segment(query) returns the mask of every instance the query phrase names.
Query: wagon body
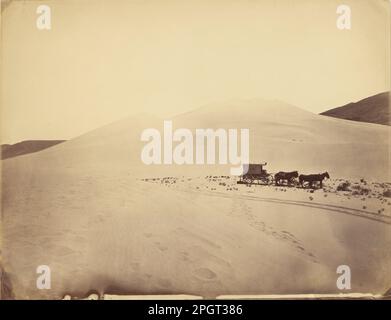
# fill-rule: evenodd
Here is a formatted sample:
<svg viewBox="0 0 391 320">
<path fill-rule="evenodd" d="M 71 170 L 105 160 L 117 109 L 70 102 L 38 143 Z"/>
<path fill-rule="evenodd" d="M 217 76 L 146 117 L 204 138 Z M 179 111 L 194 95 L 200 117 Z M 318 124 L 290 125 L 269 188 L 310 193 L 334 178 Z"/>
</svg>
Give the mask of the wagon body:
<svg viewBox="0 0 391 320">
<path fill-rule="evenodd" d="M 271 174 L 267 173 L 267 171 L 262 167 L 266 165 L 266 163 L 264 164 L 251 164 L 245 165 L 243 166 L 248 166 L 248 170 L 247 171 L 244 175 L 240 176 L 240 181 L 239 179 L 238 183 L 245 184 L 267 184 L 271 183 L 273 179 Z"/>
</svg>

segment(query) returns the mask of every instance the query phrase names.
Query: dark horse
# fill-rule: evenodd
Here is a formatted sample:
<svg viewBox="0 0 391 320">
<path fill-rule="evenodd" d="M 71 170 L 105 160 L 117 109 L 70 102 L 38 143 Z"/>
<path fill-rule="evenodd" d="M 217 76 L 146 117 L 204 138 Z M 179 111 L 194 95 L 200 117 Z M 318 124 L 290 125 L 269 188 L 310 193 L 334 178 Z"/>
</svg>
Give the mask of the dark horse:
<svg viewBox="0 0 391 320">
<path fill-rule="evenodd" d="M 299 182 L 303 187 L 304 182 L 308 182 L 309 183 L 309 187 L 312 188 L 314 182 L 320 182 L 320 188 L 322 188 L 322 181 L 326 178 L 330 178 L 328 172 L 325 172 L 321 174 L 311 174 L 307 175 L 301 174 L 299 177 Z"/>
<path fill-rule="evenodd" d="M 281 181 L 286 180 L 288 185 L 291 183 L 293 183 L 294 179 L 298 177 L 298 171 L 287 172 L 283 172 L 281 171 L 277 173 L 276 173 L 274 177 L 275 179 L 275 184 L 278 185 Z"/>
</svg>

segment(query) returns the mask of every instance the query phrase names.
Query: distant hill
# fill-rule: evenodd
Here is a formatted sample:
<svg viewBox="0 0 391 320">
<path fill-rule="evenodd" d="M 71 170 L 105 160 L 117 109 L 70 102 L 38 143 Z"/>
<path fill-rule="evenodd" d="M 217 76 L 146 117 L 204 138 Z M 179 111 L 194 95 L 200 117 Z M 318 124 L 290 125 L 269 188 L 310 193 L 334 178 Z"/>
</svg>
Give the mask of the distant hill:
<svg viewBox="0 0 391 320">
<path fill-rule="evenodd" d="M 35 152 L 40 151 L 60 143 L 64 142 L 66 140 L 27 140 L 14 144 L 5 144 L 1 145 L 1 159 L 5 159 L 14 157 Z"/>
<path fill-rule="evenodd" d="M 350 120 L 380 124 L 387 125 L 391 125 L 390 118 L 390 101 L 389 92 L 385 92 L 364 99 L 357 102 L 352 103 L 326 111 L 321 113 L 321 115 Z"/>
</svg>

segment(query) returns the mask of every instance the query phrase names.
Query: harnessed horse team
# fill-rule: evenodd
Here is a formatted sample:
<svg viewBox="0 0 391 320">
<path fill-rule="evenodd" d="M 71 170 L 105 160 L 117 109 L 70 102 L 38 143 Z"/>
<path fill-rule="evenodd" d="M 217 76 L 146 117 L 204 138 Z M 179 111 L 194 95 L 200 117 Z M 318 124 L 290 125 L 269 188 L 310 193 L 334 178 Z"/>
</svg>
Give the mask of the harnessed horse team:
<svg viewBox="0 0 391 320">
<path fill-rule="evenodd" d="M 285 172 L 281 171 L 277 173 L 273 176 L 262 167 L 268 164 L 266 163 L 260 163 L 258 164 L 250 164 L 246 165 L 247 167 L 246 173 L 241 176 L 238 183 L 252 184 L 258 182 L 258 184 L 268 184 L 273 183 L 273 177 L 276 186 L 280 185 L 286 181 L 288 186 L 297 183 L 297 179 L 298 177 L 298 182 L 301 187 L 309 186 L 310 188 L 314 188 L 314 183 L 319 183 L 321 189 L 323 186 L 323 180 L 326 178 L 330 178 L 328 171 L 320 174 L 310 174 L 306 175 L 302 174 L 299 175 L 298 171 Z"/>
<path fill-rule="evenodd" d="M 319 182 L 320 184 L 320 188 L 324 187 L 323 186 L 323 180 L 326 178 L 330 178 L 330 177 L 327 171 L 321 174 L 311 174 L 307 175 L 301 174 L 299 176 L 298 171 L 287 172 L 283 172 L 281 171 L 277 173 L 276 173 L 274 177 L 275 183 L 278 186 L 281 182 L 286 181 L 288 185 L 289 185 L 294 183 L 296 178 L 300 179 L 299 180 L 299 184 L 303 187 L 304 187 L 304 183 L 308 182 L 309 187 L 312 188 L 314 183 Z"/>
</svg>

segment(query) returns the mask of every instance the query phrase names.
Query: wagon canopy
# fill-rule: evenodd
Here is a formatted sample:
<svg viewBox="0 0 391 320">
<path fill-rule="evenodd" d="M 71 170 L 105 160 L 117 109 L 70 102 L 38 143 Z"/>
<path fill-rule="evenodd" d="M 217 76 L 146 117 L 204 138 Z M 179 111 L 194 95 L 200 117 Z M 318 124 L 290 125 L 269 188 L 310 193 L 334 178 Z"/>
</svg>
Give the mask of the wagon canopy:
<svg viewBox="0 0 391 320">
<path fill-rule="evenodd" d="M 246 174 L 251 175 L 261 175 L 265 174 L 266 171 L 263 168 L 264 164 L 248 164 L 243 166 L 248 166 L 248 170 Z"/>
</svg>

